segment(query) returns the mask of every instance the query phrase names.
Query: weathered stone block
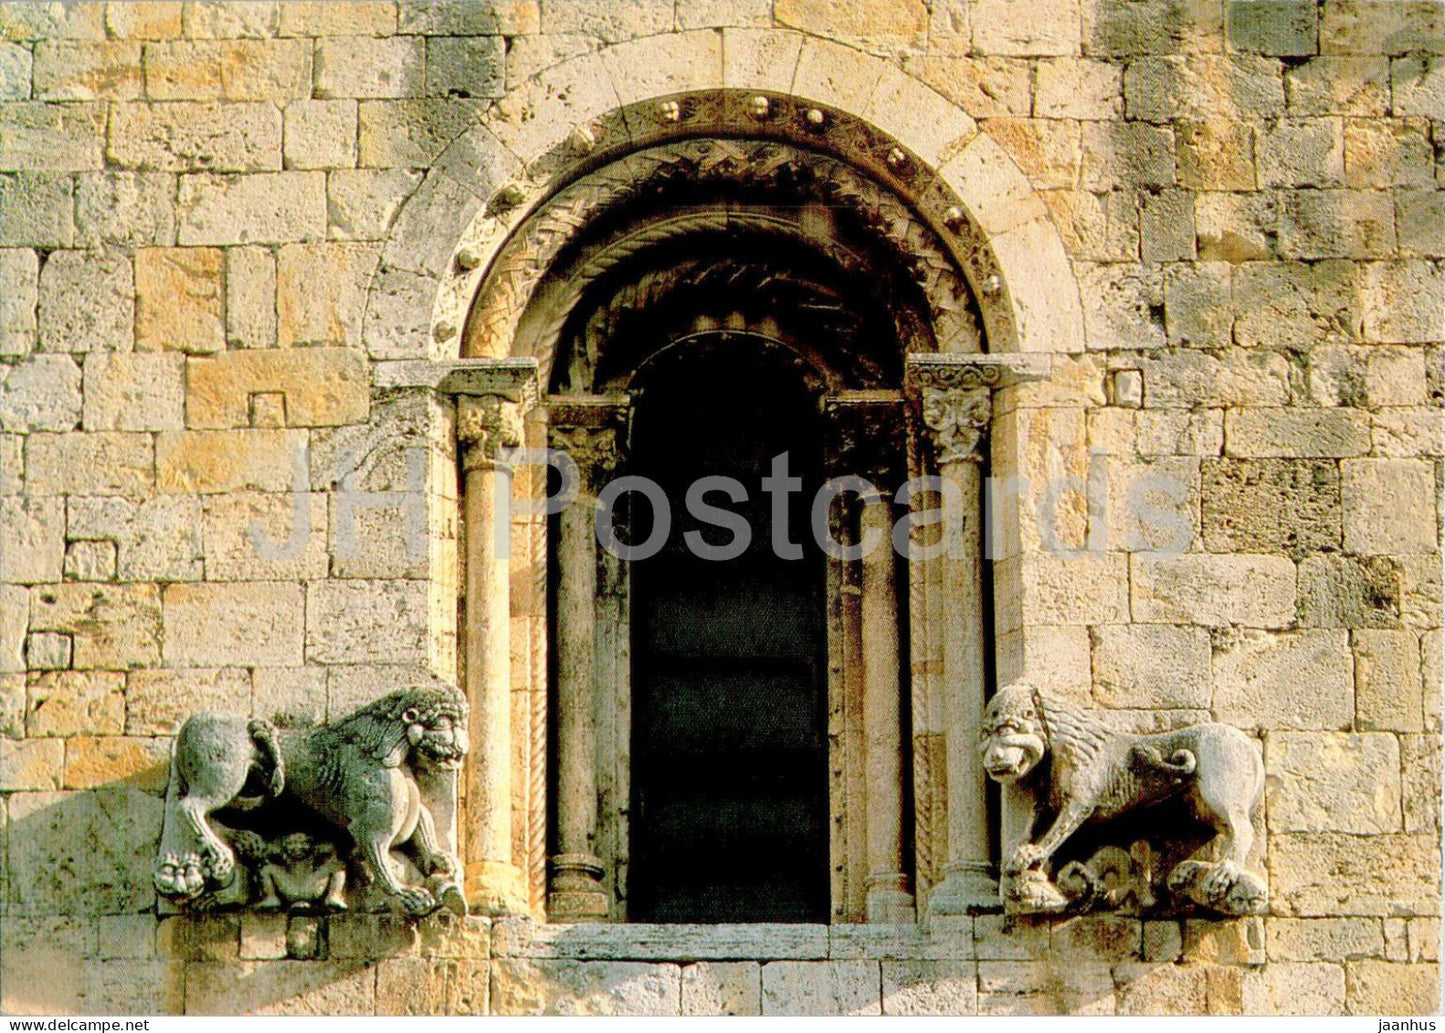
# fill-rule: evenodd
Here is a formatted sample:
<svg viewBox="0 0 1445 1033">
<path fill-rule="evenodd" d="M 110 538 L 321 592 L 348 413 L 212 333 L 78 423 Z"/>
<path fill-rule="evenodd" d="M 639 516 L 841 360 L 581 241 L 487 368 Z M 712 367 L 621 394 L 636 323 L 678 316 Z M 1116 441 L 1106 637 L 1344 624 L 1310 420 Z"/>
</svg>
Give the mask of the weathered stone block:
<svg viewBox="0 0 1445 1033">
<path fill-rule="evenodd" d="M 1236 342 L 1246 346 L 1283 345 L 1293 347 L 1309 347 L 1325 343 L 1350 343 L 1356 333 L 1361 311 L 1354 264 L 1341 261 L 1326 261 L 1313 264 L 1245 264 L 1236 269 L 1233 284 L 1233 298 L 1237 315 L 1234 330 Z"/>
<path fill-rule="evenodd" d="M 125 733 L 132 736 L 174 736 L 186 718 L 196 711 L 207 710 L 218 712 L 247 713 L 251 708 L 251 678 L 243 668 L 199 668 L 193 669 L 138 670 L 130 673 L 127 680 Z"/>
<path fill-rule="evenodd" d="M 762 1009 L 764 1015 L 864 1015 L 881 1013 L 879 989 L 879 963 L 875 961 L 774 961 L 762 966 Z"/>
<path fill-rule="evenodd" d="M 168 585 L 164 597 L 166 663 L 175 666 L 205 666 L 235 664 L 294 665 L 302 663 L 303 604 L 301 587 L 293 583 L 259 582 L 230 584 Z"/>
<path fill-rule="evenodd" d="M 13 174 L 0 174 L 0 245 L 8 246 L 17 245 L 59 248 L 72 246 L 74 234 L 73 182 L 71 176 L 20 172 Z"/>
<path fill-rule="evenodd" d="M 1173 186 L 1175 178 L 1173 135 L 1167 129 L 1140 123 L 1108 122 L 1087 122 L 1082 125 L 1082 151 L 1081 184 L 1086 190 L 1099 191 L 1121 188 L 1160 187 Z"/>
<path fill-rule="evenodd" d="M 1172 623 L 1210 625 L 1241 624 L 1254 627 L 1272 628 L 1285 626 L 1294 618 L 1295 566 L 1283 557 L 1256 555 L 1218 555 L 1190 554 L 1167 557 L 1138 554 L 1130 558 L 1133 619 L 1147 623 Z"/>
<path fill-rule="evenodd" d="M 318 40 L 316 47 L 315 82 L 316 96 L 323 98 L 348 97 L 381 97 L 396 98 L 422 95 L 425 85 L 425 40 L 420 37 L 403 36 L 390 38 L 338 37 Z"/>
<path fill-rule="evenodd" d="M 1129 63 L 1123 80 L 1126 107 L 1129 117 L 1162 124 L 1176 118 L 1202 121 L 1213 118 L 1267 117 L 1281 113 L 1285 106 L 1278 61 L 1249 54 L 1214 55 L 1198 54 L 1138 59 Z"/>
<path fill-rule="evenodd" d="M 472 98 L 500 97 L 504 92 L 504 66 L 505 46 L 501 36 L 430 37 L 426 42 L 425 92 L 429 96 Z"/>
<path fill-rule="evenodd" d="M 13 495 L 22 493 L 24 478 L 23 454 L 24 436 L 17 434 L 0 434 L 0 495 Z"/>
<path fill-rule="evenodd" d="M 1417 260 L 1371 263 L 1364 266 L 1361 290 L 1363 301 L 1363 334 L 1366 341 L 1374 343 L 1405 343 L 1434 342 L 1445 339 L 1445 306 L 1438 301 L 1445 288 L 1445 270 L 1436 264 Z"/>
<path fill-rule="evenodd" d="M 219 65 L 222 95 L 231 101 L 282 101 L 309 98 L 312 86 L 312 44 L 305 40 L 240 40 L 221 44 Z"/>
<path fill-rule="evenodd" d="M 199 39 L 263 38 L 276 35 L 278 23 L 278 9 L 281 4 L 264 0 L 237 0 L 233 2 L 215 2 L 211 0 L 203 0 L 183 8 L 183 28 L 186 36 Z"/>
<path fill-rule="evenodd" d="M 1390 85 L 1389 64 L 1383 56 L 1339 57 L 1324 56 L 1314 58 L 1285 72 L 1285 84 L 1290 114 L 1298 116 L 1323 115 L 1384 115 L 1390 103 Z"/>
<path fill-rule="evenodd" d="M 1355 676 L 1357 723 L 1359 728 L 1417 732 L 1422 730 L 1423 700 L 1418 636 L 1412 631 L 1358 630 L 1352 634 L 1355 657 Z"/>
<path fill-rule="evenodd" d="M 1445 50 L 1445 27 L 1439 6 L 1429 0 L 1338 0 L 1324 6 L 1321 11 L 1320 36 L 1320 53 L 1400 54 L 1415 51 L 1438 54 Z"/>
<path fill-rule="evenodd" d="M 1270 778 L 1267 805 L 1268 820 L 1271 830 L 1310 832 L 1335 831 L 1365 834 L 1400 831 L 1399 749 L 1395 737 L 1384 733 L 1365 734 L 1270 732 L 1266 742 L 1265 759 Z"/>
<path fill-rule="evenodd" d="M 1397 191 L 1395 195 L 1395 211 L 1400 251 L 1403 256 L 1445 258 L 1445 193 L 1438 191 Z"/>
<path fill-rule="evenodd" d="M 229 352 L 209 358 L 191 360 L 187 367 L 186 418 L 192 428 L 242 428 L 251 424 L 253 399 L 259 394 L 282 394 L 285 398 L 285 421 L 288 426 L 325 426 L 365 421 L 369 408 L 370 374 L 365 357 L 349 348 L 310 348 L 293 350 L 250 350 Z"/>
<path fill-rule="evenodd" d="M 63 776 L 64 754 L 64 740 L 55 738 L 19 739 L 0 737 L 0 789 L 7 791 L 47 791 L 60 789 Z"/>
<path fill-rule="evenodd" d="M 1114 984 L 1108 965 L 1096 962 L 1078 962 L 1066 965 L 1043 962 L 1006 963 L 981 961 L 979 965 L 979 1015 L 1113 1014 L 1115 1010 Z"/>
<path fill-rule="evenodd" d="M 298 471 L 305 469 L 306 432 L 302 430 L 238 429 L 239 430 L 168 432 L 158 435 L 156 447 L 157 486 L 161 492 L 206 494 L 250 490 L 286 492 L 305 483 L 295 481 Z"/>
<path fill-rule="evenodd" d="M 1358 459 L 1342 462 L 1342 496 L 1344 523 L 1344 547 L 1349 552 L 1368 555 L 1435 552 L 1438 548 L 1435 472 L 1432 461 L 1416 459 Z"/>
<path fill-rule="evenodd" d="M 1225 416 L 1225 450 L 1229 456 L 1271 458 L 1313 458 L 1358 456 L 1366 454 L 1370 447 L 1369 416 L 1362 411 L 1350 409 L 1313 409 L 1289 407 L 1269 409 L 1255 408 L 1229 410 Z"/>
<path fill-rule="evenodd" d="M 302 100 L 288 104 L 284 110 L 284 160 L 286 169 L 318 169 L 355 166 L 357 153 L 357 104 L 351 100 Z"/>
<path fill-rule="evenodd" d="M 1300 565 L 1299 575 L 1301 624 L 1306 627 L 1342 627 L 1373 628 L 1394 626 L 1400 619 L 1402 604 L 1402 576 L 1397 564 L 1380 557 L 1365 559 L 1326 554 L 1306 557 Z"/>
<path fill-rule="evenodd" d="M 1063 239 L 1066 253 L 1091 261 L 1126 261 L 1134 259 L 1139 254 L 1138 198 L 1121 191 L 1098 195 L 1082 191 L 1056 190 L 1040 192 L 1040 196 L 1048 207 Z"/>
<path fill-rule="evenodd" d="M 1385 946 L 1380 923 L 1377 919 L 1353 918 L 1332 918 L 1304 919 L 1279 917 L 1266 919 L 1267 950 L 1271 961 L 1339 961 L 1359 957 L 1375 957 L 1383 954 Z"/>
<path fill-rule="evenodd" d="M 1212 552 L 1284 552 L 1296 557 L 1312 552 L 1338 547 L 1341 541 L 1340 479 L 1337 465 L 1327 461 L 1221 459 L 1204 461 L 1201 468 L 1203 506 L 1202 529 L 1205 548 Z"/>
<path fill-rule="evenodd" d="M 168 0 L 138 0 L 106 9 L 106 26 L 112 36 L 124 39 L 130 38 L 147 40 L 166 39 L 180 36 L 183 32 L 182 7 Z"/>
<path fill-rule="evenodd" d="M 77 241 L 93 247 L 105 244 L 116 244 L 133 246 L 166 245 L 173 242 L 175 230 L 174 200 L 176 187 L 174 176 L 163 173 L 107 171 L 83 174 L 77 177 L 75 216 Z"/>
<path fill-rule="evenodd" d="M 184 386 L 183 381 L 184 356 L 160 354 L 92 352 L 85 359 L 83 370 L 84 401 L 82 426 L 87 431 L 146 431 L 177 430 L 183 427 Z"/>
<path fill-rule="evenodd" d="M 1248 977 L 1257 983 L 1260 996 L 1251 1011 L 1264 1010 L 1271 1014 L 1309 1016 L 1344 1015 L 1345 985 L 1344 971 L 1340 965 L 1325 963 L 1271 962 L 1270 966 Z"/>
<path fill-rule="evenodd" d="M 33 72 L 33 90 L 38 100 L 129 100 L 139 97 L 142 85 L 140 44 L 125 41 L 83 42 L 40 40 L 35 46 Z"/>
<path fill-rule="evenodd" d="M 0 579 L 17 584 L 55 582 L 60 580 L 64 553 L 64 508 L 62 500 L 50 498 L 25 499 L 18 497 L 0 498 Z"/>
<path fill-rule="evenodd" d="M 761 976 L 759 963 L 750 961 L 735 962 L 698 962 L 681 969 L 680 1010 L 684 1016 L 761 1015 Z"/>
<path fill-rule="evenodd" d="M 327 670 L 320 667 L 298 667 L 294 668 L 256 668 L 253 673 L 253 712 L 268 719 L 284 718 L 284 723 L 303 724 L 315 724 L 325 719 L 327 711 Z"/>
<path fill-rule="evenodd" d="M 1140 957 L 1142 929 L 1140 922 L 1132 916 L 1110 915 L 1088 915 L 1074 917 L 1053 926 L 1050 931 L 1050 952 L 1056 957 L 1075 959 L 1080 963 L 1129 961 Z"/>
<path fill-rule="evenodd" d="M 1142 259 L 1147 262 L 1193 261 L 1196 257 L 1194 215 L 1194 194 L 1179 190 L 1163 190 L 1156 194 L 1149 194 L 1144 197 L 1140 231 Z"/>
<path fill-rule="evenodd" d="M 34 494 L 66 494 L 89 495 L 120 494 L 134 495 L 148 492 L 154 483 L 151 436 L 137 433 L 98 432 L 81 434 L 54 434 L 32 433 L 26 443 L 27 489 Z"/>
<path fill-rule="evenodd" d="M 120 168 L 172 172 L 212 171 L 217 172 L 259 172 L 281 168 L 282 122 L 280 111 L 272 104 L 175 102 L 152 104 L 113 104 L 106 157 Z"/>
<path fill-rule="evenodd" d="M 1213 664 L 1215 686 L 1214 709 L 1218 720 L 1248 728 L 1342 729 L 1350 727 L 1354 719 L 1353 672 L 1346 631 L 1312 630 L 1285 633 L 1241 632 L 1217 649 Z"/>
<path fill-rule="evenodd" d="M 1128 560 L 1124 553 L 1085 553 L 1077 556 L 1054 556 L 1046 554 L 1032 554 L 1022 559 L 1020 581 L 1023 592 L 1022 608 L 1033 624 L 1049 625 L 1120 623 L 1128 613 Z M 1002 563 L 1010 565 L 1021 561 L 1008 559 Z"/>
<path fill-rule="evenodd" d="M 132 348 L 134 311 L 134 282 L 130 259 L 126 255 L 89 251 L 58 251 L 51 254 L 42 266 L 39 277 L 39 345 L 42 350 L 76 352 L 95 350 L 128 351 Z"/>
<path fill-rule="evenodd" d="M 412 168 L 429 166 L 436 162 L 450 144 L 480 117 L 486 103 L 475 99 L 429 99 L 365 100 L 359 105 L 359 166 L 376 168 L 405 167 Z"/>
<path fill-rule="evenodd" d="M 1308 0 L 1249 0 L 1228 4 L 1226 26 L 1229 45 L 1235 49 L 1270 54 L 1296 56 L 1314 54 L 1317 50 L 1316 6 Z"/>
<path fill-rule="evenodd" d="M 307 659 L 320 663 L 424 662 L 429 638 L 427 584 L 422 581 L 368 581 L 332 580 L 312 583 L 308 589 L 306 613 Z"/>
<path fill-rule="evenodd" d="M 24 657 L 25 665 L 32 671 L 70 669 L 72 662 L 72 641 L 69 635 L 47 632 L 38 632 L 27 637 L 25 641 Z"/>
<path fill-rule="evenodd" d="M 328 177 L 328 201 L 329 237 L 340 240 L 382 240 L 404 202 L 421 181 L 421 174 L 407 169 L 358 169 L 334 171 Z"/>
<path fill-rule="evenodd" d="M 1285 404 L 1289 397 L 1289 365 L 1282 356 L 1274 352 L 1230 348 L 1219 352 L 1183 351 L 1159 357 L 1141 356 L 1139 360 L 1144 375 L 1147 404 L 1151 407 L 1244 406 L 1276 406 Z"/>
<path fill-rule="evenodd" d="M 1445 102 L 1445 59 L 1416 54 L 1390 60 L 1390 76 L 1392 107 L 1395 114 L 1401 116 L 1430 116 L 1438 114 Z"/>
<path fill-rule="evenodd" d="M 223 252 L 216 248 L 147 248 L 136 252 L 136 344 L 141 349 L 184 351 L 190 353 L 209 353 L 225 348 Z"/>
<path fill-rule="evenodd" d="M 0 44 L 0 98 L 7 101 L 26 100 L 30 98 L 32 86 L 33 58 L 31 50 L 16 43 L 4 42 Z"/>
<path fill-rule="evenodd" d="M 69 431 L 77 425 L 80 400 L 80 371 L 73 360 L 63 355 L 36 355 L 19 364 L 0 367 L 0 430 L 18 433 L 37 431 Z"/>
<path fill-rule="evenodd" d="M 263 961 L 192 962 L 186 965 L 186 1013 L 193 1015 L 305 1015 L 309 1016 L 374 1015 L 376 975 L 374 966 L 359 966 L 352 962 L 279 960 Z"/>
<path fill-rule="evenodd" d="M 1235 121 L 1175 121 L 1175 129 L 1179 183 L 1185 187 L 1200 190 L 1254 190 L 1256 180 L 1253 131 L 1247 126 Z"/>
<path fill-rule="evenodd" d="M 1440 972 L 1438 964 L 1397 964 L 1375 960 L 1361 960 L 1347 963 L 1345 967 L 1346 1001 L 1348 1012 L 1353 1015 L 1428 1015 L 1437 1013 L 1440 1003 Z"/>
<path fill-rule="evenodd" d="M 24 356 L 33 350 L 37 331 L 38 276 L 39 264 L 36 252 L 30 249 L 8 249 L 0 249 L 0 276 L 7 285 L 7 290 L 0 298 L 0 356 Z"/>
<path fill-rule="evenodd" d="M 124 581 L 174 581 L 199 579 L 202 575 L 202 555 L 200 522 L 201 506 L 197 496 L 156 496 L 138 503 L 121 497 L 75 498 L 69 499 L 67 535 L 72 540 L 111 540 L 117 544 L 117 575 Z"/>
<path fill-rule="evenodd" d="M 1351 119 L 1347 121 L 1344 134 L 1345 178 L 1349 187 L 1366 190 L 1399 187 L 1429 188 L 1433 183 L 1434 156 L 1429 137 L 1429 124 L 1423 119 L 1382 119 Z"/>
<path fill-rule="evenodd" d="M 1279 251 L 1284 257 L 1306 259 L 1391 257 L 1396 249 L 1395 216 L 1394 207 L 1388 194 L 1355 190 L 1306 190 L 1282 192 Z"/>
<path fill-rule="evenodd" d="M 1439 839 L 1434 835 L 1391 835 L 1359 836 L 1340 833 L 1278 833 L 1270 838 L 1270 876 L 1272 905 L 1278 915 L 1307 917 L 1380 916 L 1407 914 L 1432 914 L 1438 908 L 1440 861 Z"/>
<path fill-rule="evenodd" d="M 19 102 L 5 104 L 0 110 L 0 169 L 46 172 L 82 171 L 100 169 L 104 163 L 105 105 L 88 103 L 65 104 Z"/>
<path fill-rule="evenodd" d="M 908 56 L 905 60 L 905 69 L 976 118 L 984 119 L 1012 115 L 1026 116 L 1031 113 L 1029 61 L 1020 58 L 942 54 L 930 54 L 925 57 Z"/>
<path fill-rule="evenodd" d="M 1272 126 L 1256 130 L 1255 143 L 1257 168 L 1260 187 L 1336 187 L 1345 185 L 1343 128 L 1337 118 L 1281 119 Z"/>
<path fill-rule="evenodd" d="M 320 172 L 297 171 L 243 176 L 192 175 L 181 177 L 178 204 L 179 220 L 178 241 L 186 245 L 283 243 L 319 239 L 325 234 L 325 174 Z"/>
<path fill-rule="evenodd" d="M 1090 348 L 1099 350 L 1163 348 L 1164 344 L 1162 272 L 1150 266 L 1137 270 L 1110 264 L 1082 266 L 1079 271 L 1081 293 L 1084 297 L 1085 330 Z"/>
<path fill-rule="evenodd" d="M 1441 768 L 1441 743 L 1438 734 L 1400 736 L 1404 826 L 1406 832 L 1438 833 L 1440 828 Z"/>
<path fill-rule="evenodd" d="M 1118 117 L 1122 110 L 1122 72 L 1119 66 L 1111 63 L 1073 57 L 1061 57 L 1039 61 L 1036 68 L 1034 114 L 1039 118 L 1104 120 Z"/>
<path fill-rule="evenodd" d="M 210 581 L 308 579 L 325 577 L 328 569 L 326 496 L 304 492 L 279 494 L 238 492 L 207 497 L 203 522 L 206 546 L 206 576 Z"/>
<path fill-rule="evenodd" d="M 293 244 L 280 249 L 277 266 L 277 330 L 280 346 L 332 344 L 355 347 L 359 345 L 367 289 L 377 268 L 378 250 L 374 244 Z"/>
<path fill-rule="evenodd" d="M 1195 218 L 1198 253 L 1201 260 L 1215 262 L 1241 263 L 1267 260 L 1275 257 L 1278 231 L 1278 209 L 1277 196 L 1274 192 L 1240 193 L 1198 193 L 1195 202 Z"/>
<path fill-rule="evenodd" d="M 343 3 L 332 0 L 300 0 L 280 5 L 280 21 L 279 32 L 280 36 L 386 35 L 397 28 L 397 14 L 394 3 L 383 0 L 347 0 Z M 402 25 L 403 31 L 415 31 L 410 25 Z"/>
<path fill-rule="evenodd" d="M 169 768 L 170 743 L 166 740 L 117 736 L 95 736 L 75 735 L 66 740 L 64 787 L 68 789 L 95 789 L 110 786 L 127 785 L 158 795 L 166 790 Z"/>
<path fill-rule="evenodd" d="M 674 1015 L 680 1014 L 680 972 L 677 965 L 628 962 L 580 962 L 576 961 L 507 959 L 491 962 L 491 1012 L 498 1015 Z"/>
<path fill-rule="evenodd" d="M 1161 965 L 1155 962 L 1129 962 L 1116 967 L 1115 974 L 1118 984 L 1118 1013 L 1124 1015 L 1202 1015 L 1207 1013 L 1207 967 L 1199 965 Z"/>
<path fill-rule="evenodd" d="M 32 588 L 30 604 L 30 627 L 32 631 L 55 631 L 72 636 L 74 650 L 73 663 L 77 669 L 123 670 L 138 667 L 156 666 L 159 662 L 160 616 L 159 592 L 154 585 L 123 585 L 68 584 Z"/>
<path fill-rule="evenodd" d="M 886 1015 L 971 1015 L 977 1012 L 977 984 L 976 965 L 971 961 L 885 961 L 882 965 L 882 1013 Z"/>
<path fill-rule="evenodd" d="M 1092 629 L 1094 695 L 1102 705 L 1113 708 L 1209 708 L 1212 692 L 1210 681 L 1210 644 L 1206 629 L 1163 625 L 1107 625 Z"/>
<path fill-rule="evenodd" d="M 274 346 L 276 337 L 275 286 L 275 259 L 270 249 L 261 247 L 234 247 L 227 249 L 226 293 L 226 338 L 231 347 L 266 348 Z"/>
</svg>

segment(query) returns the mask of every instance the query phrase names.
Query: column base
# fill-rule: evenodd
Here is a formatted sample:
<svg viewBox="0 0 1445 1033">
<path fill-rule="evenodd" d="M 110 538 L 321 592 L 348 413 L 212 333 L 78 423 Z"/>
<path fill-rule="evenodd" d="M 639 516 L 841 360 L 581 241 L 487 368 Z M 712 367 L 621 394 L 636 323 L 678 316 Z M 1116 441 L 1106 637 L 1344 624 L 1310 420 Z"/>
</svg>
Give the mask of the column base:
<svg viewBox="0 0 1445 1033">
<path fill-rule="evenodd" d="M 511 863 L 492 860 L 470 861 L 465 866 L 465 889 L 470 912 L 483 915 L 526 914 L 530 909 L 521 871 Z"/>
<path fill-rule="evenodd" d="M 610 913 L 610 900 L 600 884 L 606 870 L 597 858 L 584 854 L 560 854 L 552 857 L 547 909 L 549 921 L 606 921 Z"/>
<path fill-rule="evenodd" d="M 944 879 L 929 894 L 929 912 L 936 915 L 968 915 L 999 911 L 1002 907 L 998 882 L 992 865 L 986 862 L 952 862 L 944 867 Z"/>
<path fill-rule="evenodd" d="M 865 920 L 872 924 L 910 924 L 916 921 L 916 908 L 914 895 L 908 888 L 909 883 L 908 876 L 902 873 L 884 873 L 877 875 L 869 876 L 866 883 Z"/>
</svg>

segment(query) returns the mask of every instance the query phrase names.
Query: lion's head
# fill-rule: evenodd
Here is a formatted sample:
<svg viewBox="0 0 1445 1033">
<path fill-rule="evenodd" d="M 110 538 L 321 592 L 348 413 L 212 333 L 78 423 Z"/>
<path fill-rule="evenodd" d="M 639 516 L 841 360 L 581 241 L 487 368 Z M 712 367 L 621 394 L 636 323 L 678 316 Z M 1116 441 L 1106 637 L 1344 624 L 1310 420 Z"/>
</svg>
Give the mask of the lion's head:
<svg viewBox="0 0 1445 1033">
<path fill-rule="evenodd" d="M 415 685 L 392 693 L 360 709 L 338 724 L 337 729 L 387 766 L 397 766 L 409 755 L 447 769 L 458 767 L 469 748 L 467 732 L 468 706 L 464 697 L 454 688 L 439 683 L 435 685 Z"/>
<path fill-rule="evenodd" d="M 1036 705 L 1037 691 L 1028 685 L 1016 684 L 1001 689 L 992 699 L 986 708 L 980 733 L 980 749 L 983 765 L 988 775 L 996 781 L 1007 784 L 1027 776 L 1047 754 L 1049 746 L 1045 729 Z"/>
</svg>

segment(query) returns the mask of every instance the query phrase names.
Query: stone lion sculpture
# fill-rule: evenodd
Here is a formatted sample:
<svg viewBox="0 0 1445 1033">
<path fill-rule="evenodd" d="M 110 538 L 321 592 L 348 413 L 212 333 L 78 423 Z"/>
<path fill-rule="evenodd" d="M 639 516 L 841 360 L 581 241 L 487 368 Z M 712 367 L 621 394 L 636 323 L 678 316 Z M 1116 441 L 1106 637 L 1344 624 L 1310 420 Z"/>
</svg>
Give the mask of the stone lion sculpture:
<svg viewBox="0 0 1445 1033">
<path fill-rule="evenodd" d="M 236 854 L 210 824 L 211 813 L 222 808 L 251 809 L 283 796 L 299 802 L 349 836 L 362 870 L 410 914 L 425 914 L 441 903 L 462 914 L 466 906 L 455 879 L 459 872 L 458 858 L 441 848 L 432 815 L 422 801 L 416 775 L 417 765 L 427 764 L 446 769 L 459 767 L 468 748 L 466 700 L 455 689 L 443 686 L 413 686 L 383 697 L 335 723 L 283 734 L 266 721 L 213 713 L 197 713 L 184 722 L 175 744 L 154 881 L 158 894 L 184 904 L 235 881 Z M 401 883 L 390 851 L 405 847 L 434 889 Z"/>
<path fill-rule="evenodd" d="M 985 710 L 980 746 L 984 768 L 995 781 L 1024 789 L 1034 804 L 1030 836 L 1006 861 L 1001 889 L 1007 910 L 1019 912 L 1062 912 L 1070 901 L 1048 878 L 1044 868 L 1064 843 L 1085 824 L 1110 819 L 1145 806 L 1177 798 L 1216 835 L 1191 857 L 1176 866 L 1166 880 L 1172 894 L 1227 914 L 1259 914 L 1268 907 L 1267 885 L 1261 876 L 1243 868 L 1255 835 L 1250 815 L 1263 793 L 1264 771 L 1259 752 L 1244 733 L 1219 723 L 1205 723 L 1163 733 L 1142 735 L 1119 732 L 1081 710 L 1049 698 L 1031 686 L 1018 684 L 1001 689 Z M 1045 809 L 1053 814 L 1052 824 L 1040 834 L 1036 826 Z"/>
</svg>

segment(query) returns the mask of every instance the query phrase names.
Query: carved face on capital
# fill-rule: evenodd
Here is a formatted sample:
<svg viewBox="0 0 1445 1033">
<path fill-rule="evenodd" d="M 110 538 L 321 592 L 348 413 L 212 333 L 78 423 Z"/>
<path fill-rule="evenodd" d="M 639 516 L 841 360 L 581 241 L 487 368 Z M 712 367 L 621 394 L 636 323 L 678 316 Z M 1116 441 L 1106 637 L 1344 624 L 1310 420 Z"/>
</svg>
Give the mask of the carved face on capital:
<svg viewBox="0 0 1445 1033">
<path fill-rule="evenodd" d="M 1043 725 L 1034 705 L 1032 689 L 1017 684 L 1000 690 L 986 708 L 980 733 L 980 750 L 983 765 L 989 777 L 1003 784 L 1012 783 L 1028 775 L 1044 757 L 1048 748 L 1043 733 Z"/>
<path fill-rule="evenodd" d="M 469 748 L 465 714 L 450 708 L 442 708 L 423 714 L 420 707 L 409 707 L 401 716 L 407 727 L 407 737 L 416 755 L 440 768 L 454 769 L 460 766 Z"/>
</svg>

